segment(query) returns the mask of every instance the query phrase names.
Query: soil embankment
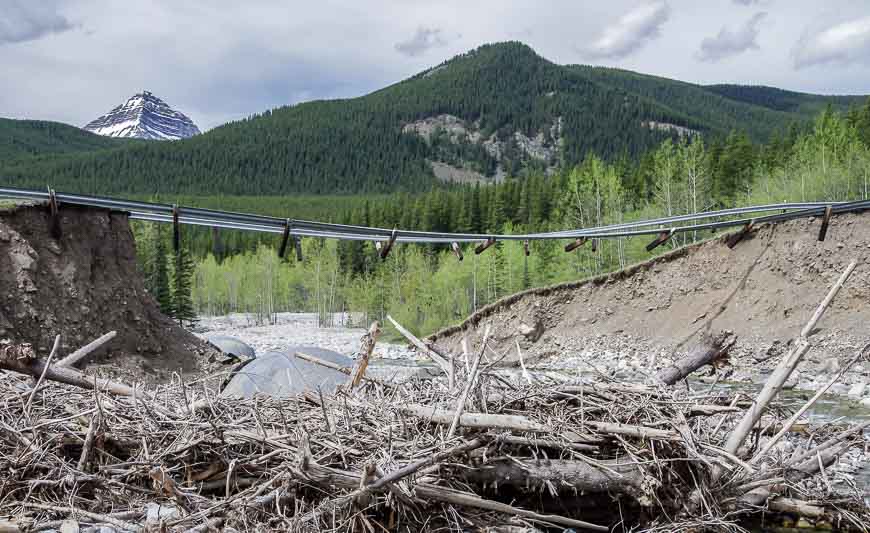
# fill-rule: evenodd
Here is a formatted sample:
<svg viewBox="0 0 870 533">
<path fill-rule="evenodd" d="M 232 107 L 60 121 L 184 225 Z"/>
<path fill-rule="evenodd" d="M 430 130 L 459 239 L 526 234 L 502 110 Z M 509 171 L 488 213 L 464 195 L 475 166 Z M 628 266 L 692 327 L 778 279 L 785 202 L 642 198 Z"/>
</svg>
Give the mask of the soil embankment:
<svg viewBox="0 0 870 533">
<path fill-rule="evenodd" d="M 32 344 L 39 353 L 46 355 L 58 333 L 62 336 L 61 355 L 65 355 L 109 331 L 117 331 L 117 336 L 95 356 L 101 370 L 136 381 L 144 379 L 163 381 L 171 371 L 193 372 L 197 370 L 197 358 L 211 350 L 208 346 L 160 313 L 155 301 L 145 289 L 136 262 L 135 244 L 126 214 L 105 210 L 62 206 L 60 212 L 61 237 L 56 239 L 51 235 L 48 209 L 41 206 L 23 206 L 0 211 L 0 293 L 3 297 L 0 307 L 0 340 Z"/>
<path fill-rule="evenodd" d="M 732 330 L 739 338 L 732 353 L 729 379 L 757 382 L 773 367 L 850 261 L 858 260 L 858 266 L 812 336 L 814 347 L 794 380 L 808 388 L 823 380 L 870 338 L 870 214 L 847 214 L 834 217 L 824 243 L 817 240 L 819 219 L 804 219 L 762 226 L 731 250 L 721 238 L 677 250 L 625 270 L 589 280 L 518 293 L 480 310 L 461 324 L 438 332 L 432 338 L 455 353 L 461 353 L 460 342 L 464 334 L 479 343 L 483 324 L 492 322 L 492 334 L 499 353 L 510 353 L 509 358 L 516 359 L 515 341 L 519 341 L 526 363 L 565 365 L 582 370 L 604 369 L 619 374 L 647 374 L 663 366 L 675 355 L 689 349 L 702 331 Z M 859 364 L 846 376 L 846 384 L 870 382 L 870 363 Z"/>
</svg>

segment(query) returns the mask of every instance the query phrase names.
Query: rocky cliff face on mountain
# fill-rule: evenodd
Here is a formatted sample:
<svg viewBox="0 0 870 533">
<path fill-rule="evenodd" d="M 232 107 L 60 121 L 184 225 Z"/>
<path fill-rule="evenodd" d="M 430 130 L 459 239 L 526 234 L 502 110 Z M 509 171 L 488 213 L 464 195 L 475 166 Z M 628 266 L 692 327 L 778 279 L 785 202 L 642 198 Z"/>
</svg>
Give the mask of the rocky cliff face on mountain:
<svg viewBox="0 0 870 533">
<path fill-rule="evenodd" d="M 159 140 L 177 140 L 198 135 L 200 131 L 190 118 L 178 111 L 174 110 L 162 100 L 148 91 L 144 91 L 131 97 L 123 104 L 115 108 L 108 113 L 87 124 L 84 129 L 103 136 Z"/>
</svg>

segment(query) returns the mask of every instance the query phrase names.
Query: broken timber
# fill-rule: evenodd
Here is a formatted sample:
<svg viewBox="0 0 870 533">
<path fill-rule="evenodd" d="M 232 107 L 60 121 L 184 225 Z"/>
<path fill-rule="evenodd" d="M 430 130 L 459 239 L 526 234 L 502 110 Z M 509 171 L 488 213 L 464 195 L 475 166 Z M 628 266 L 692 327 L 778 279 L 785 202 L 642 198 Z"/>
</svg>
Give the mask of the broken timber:
<svg viewBox="0 0 870 533">
<path fill-rule="evenodd" d="M 749 234 L 752 230 L 754 226 L 754 221 L 750 220 L 741 230 L 734 234 L 729 236 L 726 243 L 729 249 L 732 249 Z"/>
<path fill-rule="evenodd" d="M 663 231 L 651 242 L 646 246 L 646 251 L 649 252 L 668 241 L 674 233 L 674 228 L 667 230 Z"/>
<path fill-rule="evenodd" d="M 485 242 L 478 245 L 474 250 L 475 254 L 478 255 L 482 253 L 490 247 L 495 244 L 496 240 L 490 237 Z"/>
<path fill-rule="evenodd" d="M 818 241 L 822 242 L 825 240 L 829 225 L 832 213 L 832 206 L 828 205 L 825 210 L 819 231 L 818 237 Z"/>
</svg>

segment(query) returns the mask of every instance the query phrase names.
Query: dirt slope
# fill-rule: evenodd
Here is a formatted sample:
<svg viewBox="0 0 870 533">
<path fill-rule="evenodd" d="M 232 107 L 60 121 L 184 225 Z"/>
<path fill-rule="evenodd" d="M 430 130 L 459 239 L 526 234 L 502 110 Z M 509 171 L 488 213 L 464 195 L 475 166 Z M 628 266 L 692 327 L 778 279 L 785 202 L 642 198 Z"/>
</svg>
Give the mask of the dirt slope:
<svg viewBox="0 0 870 533">
<path fill-rule="evenodd" d="M 732 250 L 720 239 L 680 249 L 623 271 L 589 280 L 529 291 L 505 298 L 483 309 L 458 326 L 442 330 L 432 338 L 458 352 L 461 335 L 467 331 L 476 341 L 482 334 L 481 325 L 491 321 L 497 349 L 514 357 L 518 340 L 527 359 L 574 358 L 579 365 L 615 362 L 618 369 L 630 365 L 649 372 L 660 366 L 667 357 L 691 347 L 700 331 L 732 330 L 740 337 L 732 358 L 738 379 L 748 379 L 748 372 L 763 372 L 775 363 L 789 341 L 798 333 L 850 260 L 859 260 L 858 267 L 819 325 L 819 332 L 812 336 L 817 345 L 803 369 L 807 379 L 831 369 L 830 358 L 842 360 L 870 339 L 870 214 L 837 216 L 833 219 L 825 242 L 817 242 L 819 221 L 805 219 L 761 227 Z M 870 365 L 863 365 L 849 380 L 860 381 Z M 755 360 L 772 356 L 761 365 Z"/>
<path fill-rule="evenodd" d="M 0 340 L 31 343 L 43 354 L 49 350 L 57 333 L 62 334 L 62 355 L 66 354 L 109 331 L 116 330 L 118 335 L 99 356 L 99 360 L 116 368 L 114 374 L 137 379 L 149 374 L 158 378 L 176 369 L 191 373 L 197 368 L 195 352 L 207 353 L 208 347 L 160 313 L 154 300 L 145 290 L 136 263 L 135 246 L 126 215 L 118 212 L 62 206 L 60 211 L 62 235 L 58 241 L 50 235 L 48 210 L 40 205 L 0 210 Z"/>
</svg>

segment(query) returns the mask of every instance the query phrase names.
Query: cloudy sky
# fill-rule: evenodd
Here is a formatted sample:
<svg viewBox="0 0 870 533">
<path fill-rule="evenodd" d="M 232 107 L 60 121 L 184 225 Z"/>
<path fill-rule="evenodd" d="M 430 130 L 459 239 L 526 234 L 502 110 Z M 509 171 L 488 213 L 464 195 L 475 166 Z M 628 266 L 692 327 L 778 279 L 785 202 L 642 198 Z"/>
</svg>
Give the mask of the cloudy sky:
<svg viewBox="0 0 870 533">
<path fill-rule="evenodd" d="M 315 1 L 245 0 L 0 0 L 0 116 L 54 120 L 81 125 L 113 108 L 138 91 L 149 90 L 188 115 L 204 130 L 270 108 L 312 99 L 357 96 L 402 79 L 482 43 L 510 40 L 523 41 L 554 62 L 610 65 L 692 82 L 762 84 L 809 92 L 870 94 L 870 0 L 607 0 L 321 0 Z"/>
</svg>

